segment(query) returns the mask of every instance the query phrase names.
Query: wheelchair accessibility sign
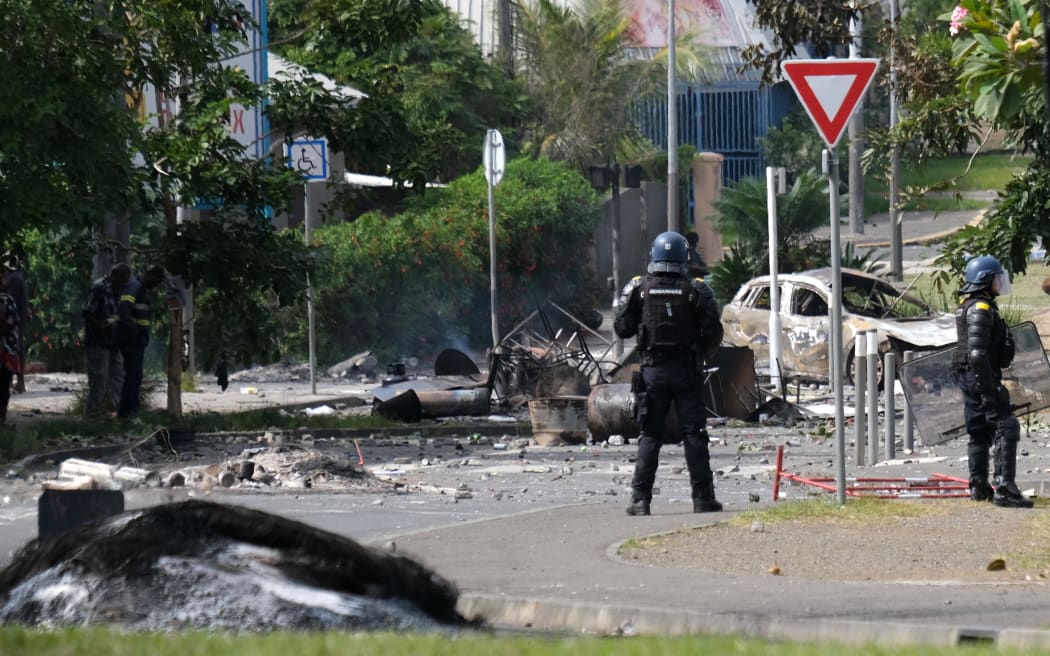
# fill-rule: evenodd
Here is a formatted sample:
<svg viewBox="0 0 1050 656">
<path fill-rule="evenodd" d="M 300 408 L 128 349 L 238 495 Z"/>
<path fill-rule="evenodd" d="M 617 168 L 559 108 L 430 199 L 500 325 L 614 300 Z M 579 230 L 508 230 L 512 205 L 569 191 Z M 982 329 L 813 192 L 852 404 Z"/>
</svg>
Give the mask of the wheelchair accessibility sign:
<svg viewBox="0 0 1050 656">
<path fill-rule="evenodd" d="M 294 140 L 285 146 L 286 159 L 288 168 L 299 173 L 306 182 L 327 180 L 329 173 L 327 150 L 327 141 L 323 139 L 307 139 Z"/>
</svg>

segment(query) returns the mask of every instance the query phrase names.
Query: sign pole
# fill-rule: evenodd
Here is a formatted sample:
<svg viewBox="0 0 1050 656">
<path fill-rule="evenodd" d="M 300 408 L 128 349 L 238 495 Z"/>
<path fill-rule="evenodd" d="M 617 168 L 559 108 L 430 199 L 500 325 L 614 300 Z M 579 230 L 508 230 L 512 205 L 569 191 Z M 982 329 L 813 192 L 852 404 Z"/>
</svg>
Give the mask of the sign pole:
<svg viewBox="0 0 1050 656">
<path fill-rule="evenodd" d="M 838 503 L 843 506 L 846 502 L 846 490 L 844 413 L 842 333 L 841 245 L 839 213 L 838 174 L 838 158 L 834 147 L 827 150 L 830 211 L 830 248 L 832 275 L 830 312 L 831 318 L 831 352 L 830 363 L 831 382 L 834 393 L 837 495 Z"/>
<path fill-rule="evenodd" d="M 316 365 L 315 316 L 312 295 L 312 286 L 310 276 L 307 272 L 306 283 L 306 294 L 308 321 L 308 340 L 309 362 L 309 371 L 312 395 L 317 395 L 316 378 Z M 304 182 L 304 209 L 305 243 L 308 248 L 311 244 L 310 205 L 309 184 Z"/>
<path fill-rule="evenodd" d="M 494 351 L 498 346 L 499 339 L 497 293 L 497 268 L 495 211 L 494 182 L 491 175 L 488 175 L 488 186 L 489 236 L 490 258 L 490 302 L 492 342 Z M 495 151 L 494 140 L 490 139 L 487 147 L 494 156 Z"/>
<path fill-rule="evenodd" d="M 487 183 L 489 214 L 490 279 L 491 328 L 494 352 L 499 344 L 498 312 L 497 297 L 497 262 L 494 188 L 501 181 L 505 167 L 505 151 L 502 136 L 498 130 L 490 129 L 486 135 L 483 146 L 483 168 Z"/>
<path fill-rule="evenodd" d="M 327 180 L 329 171 L 326 138 L 302 138 L 286 142 L 286 161 L 288 168 L 298 172 L 302 176 L 304 185 L 304 237 L 307 248 L 312 246 L 309 182 Z M 306 295 L 308 322 L 309 371 L 311 387 L 311 394 L 316 395 L 316 359 L 315 316 L 312 295 L 312 285 L 309 273 L 306 275 Z"/>
<path fill-rule="evenodd" d="M 671 232 L 678 232 L 678 154 L 676 74 L 676 37 L 675 14 L 675 0 L 668 0 L 668 31 L 667 36 L 668 42 L 667 105 L 667 150 L 668 154 L 667 183 L 667 230 Z"/>
<path fill-rule="evenodd" d="M 796 60 L 783 62 L 780 67 L 827 145 L 824 159 L 825 171 L 829 182 L 830 246 L 832 277 L 829 311 L 831 327 L 829 377 L 833 389 L 835 408 L 835 431 L 837 470 L 837 496 L 840 504 L 846 503 L 844 407 L 843 381 L 844 369 L 841 275 L 841 245 L 838 185 L 838 158 L 835 148 L 873 78 L 879 64 L 877 59 L 855 59 L 841 60 L 829 58 L 822 60 Z"/>
<path fill-rule="evenodd" d="M 782 330 L 780 312 L 780 294 L 778 278 L 778 263 L 777 184 L 778 172 L 776 167 L 766 166 L 768 240 L 770 279 L 769 355 L 770 379 L 771 387 L 779 393 L 783 393 L 780 371 L 781 351 L 780 335 Z"/>
</svg>

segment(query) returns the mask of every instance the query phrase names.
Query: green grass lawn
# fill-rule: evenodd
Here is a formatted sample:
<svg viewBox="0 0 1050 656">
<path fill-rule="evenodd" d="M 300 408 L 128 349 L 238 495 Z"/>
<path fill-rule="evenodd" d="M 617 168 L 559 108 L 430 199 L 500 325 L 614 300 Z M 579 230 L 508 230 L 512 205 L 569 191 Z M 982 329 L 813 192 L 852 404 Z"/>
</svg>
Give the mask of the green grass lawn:
<svg viewBox="0 0 1050 656">
<path fill-rule="evenodd" d="M 1033 312 L 1050 306 L 1050 297 L 1042 291 L 1043 280 L 1050 276 L 1050 266 L 1040 263 L 1030 262 L 1025 273 L 1012 278 L 1010 295 L 999 298 L 999 305 L 1007 321 L 1012 324 L 1030 319 Z M 948 290 L 940 290 L 935 287 L 933 276 L 926 273 L 910 276 L 905 272 L 906 283 L 911 285 L 910 293 L 922 298 L 934 308 L 946 311 L 954 311 L 959 299 L 954 294 L 958 288 L 959 284 Z"/>
<path fill-rule="evenodd" d="M 1017 171 L 1026 167 L 1033 160 L 1031 156 L 1000 153 L 981 154 L 975 159 L 969 172 L 957 181 L 955 186 L 946 191 L 968 191 L 1001 190 Z M 914 165 L 904 162 L 902 174 L 902 186 L 926 186 L 946 181 L 962 174 L 969 162 L 969 155 L 930 160 L 923 165 Z M 885 192 L 889 189 L 887 181 L 880 176 L 865 176 L 865 190 Z"/>
<path fill-rule="evenodd" d="M 33 631 L 16 628 L 0 629 L 0 654 L 31 654 L 35 656 L 66 656 L 76 654 L 104 654 L 111 656 L 227 656 L 234 654 L 249 656 L 326 656 L 330 655 L 399 656 L 691 656 L 698 654 L 720 655 L 839 656 L 846 653 L 857 656 L 939 656 L 962 653 L 971 656 L 1018 653 L 988 645 L 968 645 L 964 647 L 861 647 L 827 643 L 794 643 L 720 637 L 696 636 L 673 638 L 651 637 L 612 638 L 549 636 L 438 636 L 335 633 L 286 633 L 234 635 L 219 633 L 121 633 L 100 629 L 79 629 L 56 631 Z M 1025 654 L 1047 653 L 1025 649 Z"/>
<path fill-rule="evenodd" d="M 1017 171 L 1026 167 L 1031 160 L 1030 156 L 991 153 L 978 156 L 967 174 L 956 181 L 955 185 L 945 188 L 942 195 L 911 199 L 904 204 L 903 209 L 907 211 L 943 211 L 980 209 L 992 206 L 991 202 L 986 200 L 953 197 L 952 192 L 986 191 L 990 190 L 1001 191 Z M 902 187 L 924 187 L 946 182 L 962 174 L 969 163 L 969 155 L 927 161 L 924 165 L 910 165 L 905 162 L 902 177 Z M 887 181 L 881 176 L 865 176 L 865 193 L 864 210 L 866 215 L 886 213 L 889 208 Z"/>
</svg>

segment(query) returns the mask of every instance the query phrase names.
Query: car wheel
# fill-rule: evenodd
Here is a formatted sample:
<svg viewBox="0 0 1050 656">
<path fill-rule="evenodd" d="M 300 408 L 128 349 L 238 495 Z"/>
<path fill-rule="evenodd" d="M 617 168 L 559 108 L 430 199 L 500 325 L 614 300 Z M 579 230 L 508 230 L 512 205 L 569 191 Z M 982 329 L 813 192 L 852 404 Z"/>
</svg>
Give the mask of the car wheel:
<svg viewBox="0 0 1050 656">
<path fill-rule="evenodd" d="M 846 354 L 846 383 L 856 386 L 856 373 L 855 348 L 850 348 Z M 881 348 L 876 359 L 876 377 L 878 389 L 883 389 L 884 379 L 884 353 Z M 900 356 L 898 356 L 898 364 L 900 361 Z M 865 385 L 868 380 L 866 376 Z M 866 369 L 864 374 L 867 376 Z"/>
</svg>

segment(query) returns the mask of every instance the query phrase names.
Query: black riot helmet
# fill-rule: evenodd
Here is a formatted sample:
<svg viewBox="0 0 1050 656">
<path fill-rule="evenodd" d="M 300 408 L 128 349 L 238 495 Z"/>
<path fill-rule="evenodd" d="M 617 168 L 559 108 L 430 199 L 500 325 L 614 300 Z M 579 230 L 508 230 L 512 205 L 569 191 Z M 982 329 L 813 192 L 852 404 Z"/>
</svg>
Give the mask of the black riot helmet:
<svg viewBox="0 0 1050 656">
<path fill-rule="evenodd" d="M 988 255 L 971 258 L 966 265 L 964 275 L 964 284 L 961 291 L 966 294 L 989 288 L 995 295 L 1005 295 L 1010 293 L 1010 284 L 1009 275 L 995 257 Z M 998 289 L 992 286 L 998 279 Z"/>
<path fill-rule="evenodd" d="M 657 236 L 651 247 L 651 260 L 649 266 L 649 272 L 661 272 L 685 274 L 685 267 L 687 266 L 689 245 L 685 237 L 676 232 L 664 232 Z"/>
</svg>

